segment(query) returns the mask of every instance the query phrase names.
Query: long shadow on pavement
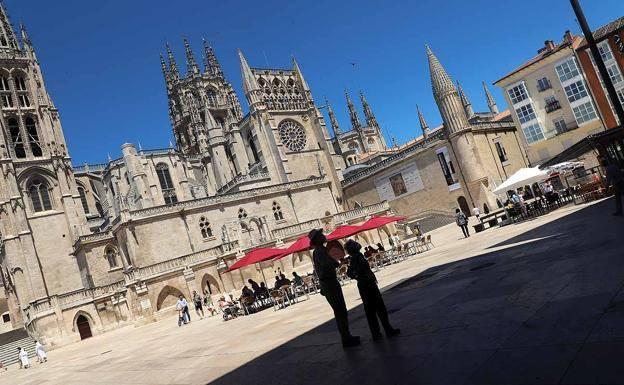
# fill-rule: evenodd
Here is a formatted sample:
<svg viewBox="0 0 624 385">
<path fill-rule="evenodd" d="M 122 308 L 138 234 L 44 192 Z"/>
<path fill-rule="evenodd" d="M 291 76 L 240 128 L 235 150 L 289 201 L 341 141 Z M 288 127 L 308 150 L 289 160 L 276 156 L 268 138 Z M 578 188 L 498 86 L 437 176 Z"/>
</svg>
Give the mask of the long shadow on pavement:
<svg viewBox="0 0 624 385">
<path fill-rule="evenodd" d="M 212 383 L 219 384 L 463 384 L 624 383 L 624 371 L 620 363 L 624 348 L 624 296 L 620 291 L 624 282 L 624 250 L 622 243 L 624 220 L 610 216 L 611 200 L 585 208 L 496 245 L 505 249 L 431 268 L 385 291 L 384 295 L 392 320 L 404 332 L 400 337 L 375 343 L 371 341 L 362 307 L 358 306 L 349 312 L 352 329 L 363 337 L 363 346 L 347 350 L 340 347 L 334 322 L 327 322 L 232 371 Z M 532 241 L 521 245 L 515 243 Z"/>
</svg>

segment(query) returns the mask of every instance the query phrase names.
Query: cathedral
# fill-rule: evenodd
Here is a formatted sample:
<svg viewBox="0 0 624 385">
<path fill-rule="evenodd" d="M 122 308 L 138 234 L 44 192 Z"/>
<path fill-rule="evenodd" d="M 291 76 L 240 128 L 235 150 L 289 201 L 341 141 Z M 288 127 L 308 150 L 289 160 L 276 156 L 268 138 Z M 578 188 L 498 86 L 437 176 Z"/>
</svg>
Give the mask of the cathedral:
<svg viewBox="0 0 624 385">
<path fill-rule="evenodd" d="M 325 101 L 331 132 L 296 59 L 288 69 L 252 67 L 239 50 L 240 71 L 248 112 L 244 113 L 239 98 L 225 75 L 213 48 L 204 40 L 202 60 L 197 60 L 189 42 L 184 40 L 184 69 L 168 45 L 161 63 L 174 142 L 167 148 L 146 150 L 127 142 L 121 146 L 121 156 L 102 164 L 73 166 L 65 140 L 58 112 L 45 86 L 41 67 L 24 26 L 19 39 L 0 4 L 0 88 L 1 107 L 0 166 L 0 267 L 8 318 L 13 328 L 24 327 L 31 335 L 55 347 L 126 325 L 151 322 L 168 316 L 178 296 L 197 291 L 216 298 L 222 293 L 237 293 L 249 278 L 260 279 L 294 271 L 305 273 L 312 271 L 310 252 L 299 253 L 274 263 L 264 263 L 231 272 L 227 269 L 248 250 L 258 247 L 283 247 L 315 228 L 333 229 L 336 225 L 361 223 L 372 216 L 394 212 L 414 216 L 434 208 L 439 211 L 495 204 L 490 190 L 505 174 L 523 166 L 523 151 L 508 113 L 499 113 L 486 88 L 490 113 L 474 113 L 466 96 L 449 78 L 433 53 L 427 48 L 434 94 L 445 124 L 430 130 L 419 112 L 424 136 L 402 146 L 387 147 L 380 125 L 363 93 L 359 93 L 365 119 L 363 124 L 350 96 L 345 93 L 352 129 L 341 130 L 331 106 Z M 398 229 L 391 226 L 373 234 L 361 233 L 363 243 L 383 242 Z"/>
</svg>

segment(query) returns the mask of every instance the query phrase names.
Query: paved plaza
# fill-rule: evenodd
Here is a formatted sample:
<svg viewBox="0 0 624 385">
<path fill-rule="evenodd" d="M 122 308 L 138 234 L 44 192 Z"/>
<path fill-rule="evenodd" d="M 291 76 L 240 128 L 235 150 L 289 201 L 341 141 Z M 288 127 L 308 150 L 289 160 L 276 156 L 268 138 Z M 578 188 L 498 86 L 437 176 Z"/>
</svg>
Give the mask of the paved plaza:
<svg viewBox="0 0 624 385">
<path fill-rule="evenodd" d="M 137 328 L 127 327 L 52 351 L 48 363 L 24 371 L 13 367 L 0 375 L 1 384 L 55 384 L 72 385 L 95 384 L 318 384 L 607 384 L 624 383 L 624 291 L 624 255 L 622 246 L 624 219 L 610 216 L 613 201 L 608 200 L 588 206 L 568 206 L 540 218 L 474 235 L 469 240 L 460 239 L 461 232 L 454 224 L 435 231 L 432 236 L 437 248 L 377 272 L 393 323 L 402 329 L 402 335 L 395 339 L 372 343 L 355 283 L 347 284 L 344 288 L 354 331 L 363 337 L 363 345 L 345 352 L 340 345 L 329 307 L 320 295 L 277 312 L 270 310 L 224 323 L 219 315 L 178 328 L 175 318 Z"/>
</svg>

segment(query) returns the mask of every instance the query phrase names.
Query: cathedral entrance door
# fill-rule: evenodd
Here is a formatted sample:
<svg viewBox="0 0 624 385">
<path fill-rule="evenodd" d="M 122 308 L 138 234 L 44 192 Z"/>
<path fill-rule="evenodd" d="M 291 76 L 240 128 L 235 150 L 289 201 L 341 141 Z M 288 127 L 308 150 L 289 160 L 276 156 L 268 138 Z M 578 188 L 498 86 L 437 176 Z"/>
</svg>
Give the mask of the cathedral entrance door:
<svg viewBox="0 0 624 385">
<path fill-rule="evenodd" d="M 80 336 L 81 340 L 92 337 L 92 333 L 89 321 L 88 320 L 84 315 L 81 315 L 77 318 L 76 323 Z"/>
</svg>

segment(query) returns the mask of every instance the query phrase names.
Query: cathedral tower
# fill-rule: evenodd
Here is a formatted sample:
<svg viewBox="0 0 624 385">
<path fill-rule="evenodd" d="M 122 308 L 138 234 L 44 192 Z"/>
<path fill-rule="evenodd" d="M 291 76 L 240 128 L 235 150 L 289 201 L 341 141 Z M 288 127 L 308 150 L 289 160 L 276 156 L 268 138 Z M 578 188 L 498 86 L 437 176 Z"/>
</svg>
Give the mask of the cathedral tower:
<svg viewBox="0 0 624 385">
<path fill-rule="evenodd" d="M 213 193 L 239 175 L 247 175 L 250 164 L 238 124 L 242 118 L 242 110 L 234 89 L 226 79 L 212 47 L 204 39 L 203 70 L 201 70 L 188 40 L 183 39 L 186 62 L 186 75 L 182 78 L 172 50 L 167 46 L 168 63 L 161 59 L 168 94 L 170 114 L 174 135 L 178 150 L 185 155 L 201 159 L 210 191 Z"/>
<path fill-rule="evenodd" d="M 487 178 L 487 174 L 484 171 L 482 164 L 464 105 L 459 94 L 450 77 L 430 48 L 426 45 L 426 51 L 429 63 L 430 72 L 433 94 L 442 117 L 447 135 L 452 144 L 453 149 L 466 181 L 470 185 Z"/>
<path fill-rule="evenodd" d="M 86 219 L 63 133 L 58 112 L 46 90 L 41 68 L 26 29 L 22 26 L 20 44 L 3 7 L 0 3 L 0 96 L 0 128 L 3 134 L 0 138 L 0 211 L 0 265 L 11 304 L 20 304 L 11 310 L 14 321 L 22 318 L 19 309 L 24 309 L 31 303 L 58 293 L 72 291 L 82 287 L 79 271 L 73 255 L 73 244 L 87 231 Z"/>
</svg>

